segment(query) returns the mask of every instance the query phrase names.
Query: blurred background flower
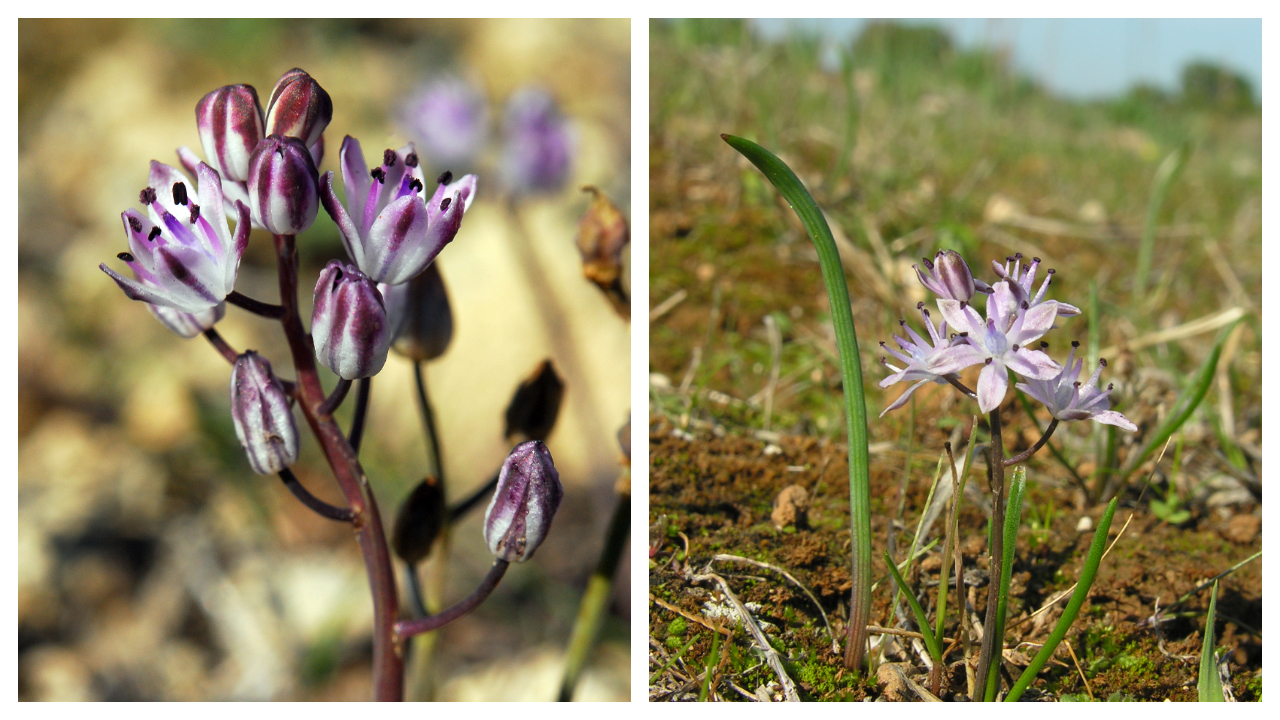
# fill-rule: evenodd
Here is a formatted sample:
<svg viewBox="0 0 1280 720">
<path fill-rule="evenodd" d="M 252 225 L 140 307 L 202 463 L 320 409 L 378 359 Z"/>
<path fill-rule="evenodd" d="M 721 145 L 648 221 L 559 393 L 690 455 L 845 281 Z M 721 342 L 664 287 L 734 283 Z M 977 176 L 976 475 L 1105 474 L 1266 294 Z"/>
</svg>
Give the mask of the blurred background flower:
<svg viewBox="0 0 1280 720">
<path fill-rule="evenodd" d="M 245 82 L 263 93 L 289 68 L 304 68 L 332 98 L 331 149 L 345 134 L 359 137 L 371 153 L 419 141 L 433 172 L 478 173 L 477 199 L 456 239 L 436 261 L 449 293 L 454 330 L 449 349 L 429 366 L 431 388 L 453 499 L 486 482 L 507 458 L 503 409 L 531 366 L 552 357 L 567 386 L 564 413 L 547 442 L 566 489 L 555 524 L 535 558 L 511 570 L 493 596 L 473 614 L 446 628 L 437 652 L 437 697 L 444 699 L 552 699 L 563 667 L 563 648 L 608 524 L 619 460 L 615 432 L 627 419 L 629 328 L 582 274 L 574 228 L 591 200 L 575 188 L 594 183 L 618 200 L 630 197 L 630 24 L 626 21 L 23 20 L 19 25 L 19 695 L 24 699 L 368 699 L 371 605 L 360 556 L 347 528 L 310 514 L 273 478 L 254 475 L 239 448 L 229 410 L 229 365 L 201 339 L 182 340 L 154 321 L 96 268 L 125 248 L 118 213 L 135 203 L 152 159 L 173 164 L 178 146 L 199 146 L 195 104 L 216 87 Z M 576 133 L 572 158 L 551 190 L 522 204 L 519 215 L 502 210 L 500 151 L 484 128 L 490 111 L 530 84 L 545 88 Z M 413 394 L 412 362 L 392 353 L 373 384 L 362 458 L 386 520 L 431 467 Z M 577 699 L 629 699 L 627 582 L 622 577 L 612 615 Z M 232 307 L 217 327 L 233 348 L 257 350 L 290 380 L 289 353 L 275 324 Z M 460 598 L 492 564 L 476 513 L 454 528 L 446 598 Z M 269 303 L 278 297 L 270 237 L 254 229 L 240 268 L 237 290 Z M 311 287 L 326 261 L 345 258 L 338 230 L 324 212 L 299 239 L 302 288 Z M 466 111 L 443 110 L 427 131 L 403 116 L 418 87 L 468 77 L 471 91 L 448 96 Z M 300 482 L 329 503 L 341 498 L 313 440 L 303 437 L 295 472 Z M 530 251 L 547 280 L 535 289 L 521 263 Z M 317 170 L 338 170 L 338 152 L 330 151 Z M 337 413 L 344 428 L 350 423 L 351 401 Z M 309 318 L 311 294 L 304 291 L 301 310 Z M 545 303 L 572 310 L 545 315 Z"/>
</svg>

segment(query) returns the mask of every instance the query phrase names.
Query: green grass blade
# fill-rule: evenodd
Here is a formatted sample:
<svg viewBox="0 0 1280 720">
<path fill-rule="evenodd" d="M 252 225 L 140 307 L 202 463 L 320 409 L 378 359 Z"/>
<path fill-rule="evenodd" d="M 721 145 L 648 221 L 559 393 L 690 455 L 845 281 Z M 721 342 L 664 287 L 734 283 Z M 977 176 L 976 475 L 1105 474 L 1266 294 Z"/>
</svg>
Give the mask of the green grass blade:
<svg viewBox="0 0 1280 720">
<path fill-rule="evenodd" d="M 1077 616 L 1096 576 L 1098 568 L 1106 547 L 1107 536 L 1118 501 L 1114 498 L 1108 505 L 1098 524 L 1081 576 L 1068 604 L 1050 636 L 1006 696 L 1005 702 L 1016 702 L 1021 695 L 1044 666 L 1064 637 Z"/>
<path fill-rule="evenodd" d="M 941 648 L 935 636 L 930 627 L 926 614 L 913 593 L 908 588 L 887 550 L 884 554 L 885 562 L 898 588 L 906 598 L 915 618 L 930 656 L 936 663 L 941 661 Z"/>
<path fill-rule="evenodd" d="M 780 192 L 800 219 L 816 248 L 828 296 L 839 353 L 846 408 L 852 536 L 852 590 L 849 625 L 850 633 L 846 650 L 846 665 L 858 671 L 862 666 L 867 643 L 867 626 L 870 616 L 870 590 L 872 581 L 869 460 L 865 403 L 859 352 L 847 285 L 834 239 L 823 215 L 810 194 L 792 170 L 772 153 L 753 142 L 735 136 L 721 135 L 725 142 L 752 162 Z"/>
<path fill-rule="evenodd" d="M 719 640 L 720 634 L 717 632 L 713 632 L 713 642 L 707 663 L 703 682 L 698 700 L 700 702 L 705 702 L 708 697 L 710 689 L 710 681 L 719 659 L 718 655 L 719 651 Z"/>
<path fill-rule="evenodd" d="M 1198 685 L 1198 698 L 1200 702 L 1226 702 L 1216 661 L 1214 630 L 1218 584 L 1215 580 L 1212 592 L 1210 605 L 1208 611 L 1202 649 Z"/>
<path fill-rule="evenodd" d="M 1190 152 L 1189 143 L 1185 143 L 1164 158 L 1156 171 L 1140 245 L 1135 280 L 1134 300 L 1141 300 L 1145 292 L 1151 266 L 1154 247 L 1155 232 L 1160 211 L 1169 188 L 1180 173 Z"/>
<path fill-rule="evenodd" d="M 1139 452 L 1132 456 L 1116 477 L 1115 485 L 1123 484 L 1157 448 L 1161 447 L 1187 420 L 1206 395 L 1214 379 L 1216 369 L 1225 343 L 1231 332 L 1244 318 L 1241 318 L 1222 328 L 1209 355 L 1176 402 L 1158 429 L 1152 434 Z"/>
<path fill-rule="evenodd" d="M 1011 577 L 1011 572 L 1026 486 L 1026 467 L 1017 465 L 1010 488 L 1006 510 L 1003 544 L 1003 556 L 999 590 L 995 634 L 997 646 L 1003 648 L 1003 638 Z M 994 702 L 998 684 L 997 679 L 1000 664 L 998 660 L 991 663 L 986 688 L 986 702 Z"/>
</svg>

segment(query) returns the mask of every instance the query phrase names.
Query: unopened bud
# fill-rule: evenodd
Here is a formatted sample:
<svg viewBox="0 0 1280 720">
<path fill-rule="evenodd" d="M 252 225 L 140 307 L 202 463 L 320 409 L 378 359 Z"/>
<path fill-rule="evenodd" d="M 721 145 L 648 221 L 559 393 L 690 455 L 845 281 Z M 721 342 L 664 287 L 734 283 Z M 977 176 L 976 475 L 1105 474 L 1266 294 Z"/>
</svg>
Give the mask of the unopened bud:
<svg viewBox="0 0 1280 720">
<path fill-rule="evenodd" d="M 517 446 L 508 457 L 500 472 L 497 488 L 485 515 L 484 534 L 490 552 L 500 559 L 510 562 L 522 562 L 529 559 L 545 537 L 563 496 L 563 490 L 551 456 L 544 444 L 539 441 L 530 441 Z"/>
<path fill-rule="evenodd" d="M 926 266 L 927 270 L 922 272 L 919 267 L 915 266 L 918 277 L 923 285 L 941 298 L 967 302 L 971 300 L 977 289 L 972 273 L 963 258 L 954 249 L 938 252 L 931 267 Z"/>
<path fill-rule="evenodd" d="M 563 397 L 565 386 L 563 380 L 557 375 L 551 360 L 547 359 L 540 363 L 533 373 L 518 386 L 506 411 L 504 436 L 509 440 L 517 436 L 524 440 L 545 441 L 555 426 Z"/>
<path fill-rule="evenodd" d="M 268 135 L 275 134 L 297 138 L 308 148 L 320 141 L 324 131 L 332 119 L 333 107 L 330 96 L 316 81 L 303 70 L 296 68 L 285 73 L 276 84 L 269 99 L 266 115 L 266 130 Z"/>
<path fill-rule="evenodd" d="M 393 529 L 392 546 L 397 555 L 411 565 L 416 565 L 427 557 L 444 524 L 447 512 L 447 505 L 442 484 L 435 477 L 427 477 L 417 486 L 399 508 Z"/>
<path fill-rule="evenodd" d="M 314 221 L 319 207 L 317 171 L 311 154 L 299 139 L 272 134 L 257 145 L 250 159 L 248 186 L 252 213 L 269 232 L 284 235 L 295 235 L 309 228 Z"/>
<path fill-rule="evenodd" d="M 434 262 L 412 280 L 398 285 L 379 284 L 379 290 L 383 293 L 393 340 L 392 349 L 404 356 L 416 361 L 434 360 L 444 354 L 452 338 L 453 320 L 446 287 L 440 272 L 438 262 Z"/>
<path fill-rule="evenodd" d="M 255 89 L 248 85 L 229 85 L 210 92 L 197 103 L 196 112 L 198 131 L 208 164 L 218 171 L 224 181 L 243 182 L 247 180 L 250 156 L 265 135 L 263 112 Z"/>
<path fill-rule="evenodd" d="M 293 464 L 298 457 L 298 435 L 288 396 L 279 380 L 273 375 L 270 363 L 253 351 L 247 351 L 236 359 L 231 374 L 231 411 L 235 432 L 253 470 L 260 474 L 270 474 L 278 472 Z"/>
<path fill-rule="evenodd" d="M 334 260 L 321 271 L 315 290 L 312 330 L 317 360 L 344 379 L 353 380 L 377 374 L 385 364 L 390 338 L 384 301 L 374 282 L 354 266 Z"/>
</svg>

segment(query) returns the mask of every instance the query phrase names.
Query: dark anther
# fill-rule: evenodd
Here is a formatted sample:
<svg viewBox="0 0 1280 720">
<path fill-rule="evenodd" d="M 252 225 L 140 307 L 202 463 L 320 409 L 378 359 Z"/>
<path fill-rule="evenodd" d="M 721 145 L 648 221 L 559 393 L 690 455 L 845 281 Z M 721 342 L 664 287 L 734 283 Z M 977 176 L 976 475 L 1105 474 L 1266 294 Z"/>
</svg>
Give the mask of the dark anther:
<svg viewBox="0 0 1280 720">
<path fill-rule="evenodd" d="M 372 169 L 371 173 L 371 177 L 375 178 L 381 183 L 385 183 L 386 179 L 386 173 L 381 167 L 377 167 Z"/>
<path fill-rule="evenodd" d="M 406 166 L 412 168 L 417 166 L 419 161 L 416 153 L 411 153 L 406 156 L 405 161 Z"/>
<path fill-rule="evenodd" d="M 437 183 L 440 185 L 448 185 L 452 180 L 453 176 L 451 172 L 447 170 L 437 177 Z"/>
<path fill-rule="evenodd" d="M 924 306 L 924 302 L 922 301 L 918 302 L 917 306 L 916 306 L 918 310 L 923 310 Z"/>
<path fill-rule="evenodd" d="M 993 358 L 987 358 L 984 364 L 989 365 L 993 362 Z"/>
<path fill-rule="evenodd" d="M 1056 269 L 1051 268 L 1047 270 L 1047 275 L 1052 275 L 1056 273 Z"/>
<path fill-rule="evenodd" d="M 411 190 L 415 192 L 423 190 L 424 186 L 423 183 L 416 178 L 413 178 L 411 181 L 409 186 Z"/>
<path fill-rule="evenodd" d="M 145 205 L 149 205 L 157 200 L 157 195 L 155 189 L 151 187 L 146 187 L 140 193 L 140 202 Z"/>
<path fill-rule="evenodd" d="M 1021 349 L 1019 345 L 1017 344 L 1013 344 L 1011 349 L 1015 352 L 1019 351 Z"/>
<path fill-rule="evenodd" d="M 932 317 L 931 316 L 930 311 L 926 309 L 921 309 L 922 315 L 926 318 Z"/>
<path fill-rule="evenodd" d="M 959 333 L 959 337 L 963 337 L 967 338 L 969 334 L 967 331 L 965 332 L 963 332 Z"/>
<path fill-rule="evenodd" d="M 1040 343 L 1040 347 L 1043 351 L 1043 349 L 1047 349 L 1049 346 L 1048 342 L 1042 341 Z"/>
<path fill-rule="evenodd" d="M 1074 340 L 1070 343 L 1073 348 L 1077 348 L 1081 345 L 1079 341 Z"/>
<path fill-rule="evenodd" d="M 172 190 L 173 200 L 176 205 L 185 205 L 188 203 L 188 199 L 185 184 L 181 182 L 178 182 L 173 185 Z"/>
<path fill-rule="evenodd" d="M 881 364 L 886 364 L 887 366 L 887 358 L 883 356 L 881 356 L 880 360 Z"/>
<path fill-rule="evenodd" d="M 1029 308 L 1029 304 L 1026 300 L 1021 303 L 1021 309 L 1024 310 L 1028 310 Z"/>
<path fill-rule="evenodd" d="M 193 225 L 196 223 L 200 216 L 200 206 L 196 205 L 193 202 L 190 206 L 190 221 Z"/>
<path fill-rule="evenodd" d="M 1036 257 L 1033 257 L 1033 261 L 1036 263 L 1038 263 L 1042 262 L 1040 258 Z"/>
<path fill-rule="evenodd" d="M 900 319 L 899 322 L 900 326 L 905 327 L 906 325 L 905 319 Z"/>
<path fill-rule="evenodd" d="M 1023 254 L 1020 252 L 1016 252 L 1014 258 L 1016 260 L 1020 260 L 1023 258 Z"/>
<path fill-rule="evenodd" d="M 140 220 L 137 218 L 130 215 L 127 219 L 129 226 L 134 233 L 141 233 L 142 227 Z"/>
<path fill-rule="evenodd" d="M 925 264 L 926 268 L 932 270 L 934 266 L 932 262 L 927 258 L 922 258 L 923 263 Z"/>
<path fill-rule="evenodd" d="M 441 212 L 447 211 L 451 203 L 451 198 L 446 197 L 442 201 L 440 207 Z"/>
<path fill-rule="evenodd" d="M 879 341 L 879 345 L 882 347 L 885 347 L 886 345 L 887 344 L 883 341 Z"/>
<path fill-rule="evenodd" d="M 1104 358 L 1100 358 L 1099 362 L 1102 367 L 1107 367 L 1108 363 L 1106 359 Z"/>
<path fill-rule="evenodd" d="M 117 258 L 127 263 L 131 262 L 135 259 L 133 255 L 127 252 L 118 253 Z"/>
<path fill-rule="evenodd" d="M 159 226 L 153 226 L 152 230 L 148 233 L 148 240 L 153 241 L 161 234 L 161 230 Z"/>
<path fill-rule="evenodd" d="M 1073 386 L 1078 389 L 1081 385 L 1082 383 L 1079 381 L 1077 381 L 1073 383 Z"/>
<path fill-rule="evenodd" d="M 384 150 L 383 165 L 387 167 L 394 167 L 397 159 L 396 153 L 390 149 Z"/>
<path fill-rule="evenodd" d="M 960 304 L 960 309 L 963 310 L 967 308 L 969 304 L 965 301 L 961 301 Z"/>
<path fill-rule="evenodd" d="M 1112 391 L 1114 387 L 1114 383 L 1109 383 L 1108 386 L 1108 392 Z"/>
</svg>

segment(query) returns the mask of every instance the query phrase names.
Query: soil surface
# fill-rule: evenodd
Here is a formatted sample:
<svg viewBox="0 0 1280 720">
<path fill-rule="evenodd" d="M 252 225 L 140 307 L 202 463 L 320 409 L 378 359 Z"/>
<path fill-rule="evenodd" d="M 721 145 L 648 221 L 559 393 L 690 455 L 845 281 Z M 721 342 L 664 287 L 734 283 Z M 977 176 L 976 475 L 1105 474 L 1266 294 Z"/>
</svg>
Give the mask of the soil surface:
<svg viewBox="0 0 1280 720">
<path fill-rule="evenodd" d="M 715 661 L 707 694 L 725 700 L 782 699 L 781 685 L 716 583 L 693 577 L 718 574 L 761 626 L 803 700 L 918 700 L 904 677 L 927 687 L 927 669 L 908 636 L 891 636 L 877 677 L 858 679 L 843 668 L 818 608 L 806 593 L 776 571 L 714 556 L 734 555 L 782 568 L 811 592 L 825 612 L 836 640 L 843 646 L 851 579 L 846 451 L 843 444 L 815 438 L 777 435 L 736 436 L 719 425 L 693 433 L 656 414 L 650 422 L 650 700 L 698 699 L 709 663 Z M 1116 512 L 1109 536 L 1120 539 L 1104 559 L 1088 598 L 1069 634 L 1022 699 L 1194 701 L 1209 590 L 1196 587 L 1262 549 L 1260 510 L 1196 510 L 1188 521 L 1174 527 L 1151 514 L 1137 481 Z M 1076 581 L 1103 506 L 1085 507 L 1084 493 L 1055 477 L 1064 473 L 1037 458 L 1032 462 L 1014 563 L 1001 688 L 1008 690 L 1060 618 L 1066 597 L 1033 618 L 1032 614 Z M 920 424 L 904 499 L 900 497 L 907 442 L 873 444 L 871 488 L 875 577 L 884 578 L 883 549 L 904 560 L 927 500 L 935 466 L 936 431 Z M 1261 564 L 1256 559 L 1220 580 L 1215 643 L 1230 672 L 1230 686 L 1237 700 L 1258 700 L 1261 694 Z M 978 459 L 970 473 L 959 522 L 965 581 L 978 624 L 984 616 L 987 590 L 985 466 Z M 932 620 L 936 599 L 942 542 L 923 554 L 907 577 Z M 895 621 L 890 611 L 891 593 L 886 580 L 873 592 L 872 625 L 916 630 L 904 601 Z M 777 528 L 771 519 L 778 496 L 793 485 L 805 489 L 808 505 L 795 524 Z M 961 645 L 950 645 L 940 697 L 967 700 Z M 946 636 L 952 639 L 959 627 L 953 579 Z M 938 521 L 921 545 L 939 537 L 943 523 Z M 713 643 L 714 627 L 729 633 Z"/>
</svg>

